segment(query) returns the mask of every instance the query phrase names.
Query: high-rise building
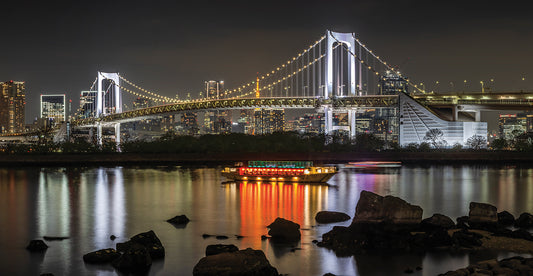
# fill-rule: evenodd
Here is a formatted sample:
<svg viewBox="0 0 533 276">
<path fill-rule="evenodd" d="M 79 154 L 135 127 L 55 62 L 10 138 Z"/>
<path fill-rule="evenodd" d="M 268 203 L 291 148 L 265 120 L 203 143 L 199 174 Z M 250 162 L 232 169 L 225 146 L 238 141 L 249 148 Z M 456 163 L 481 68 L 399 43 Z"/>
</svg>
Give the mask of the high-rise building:
<svg viewBox="0 0 533 276">
<path fill-rule="evenodd" d="M 224 89 L 224 81 L 217 81 L 211 80 L 205 82 L 206 86 L 206 96 L 207 98 L 211 98 L 218 99 L 222 97 L 222 93 Z"/>
<path fill-rule="evenodd" d="M 285 122 L 284 116 L 285 114 L 284 109 L 255 109 L 254 112 L 254 134 L 257 135 L 267 134 L 275 132 L 279 132 L 284 131 L 284 120 Z"/>
<path fill-rule="evenodd" d="M 197 114 L 194 112 L 186 112 L 182 114 L 181 115 L 180 122 L 180 126 L 183 130 L 183 134 L 190 135 L 195 135 L 199 134 L 199 128 L 197 118 Z"/>
<path fill-rule="evenodd" d="M 14 133 L 23 132 L 25 128 L 25 82 L 11 81 L 0 83 L 0 133 Z"/>
<path fill-rule="evenodd" d="M 94 117 L 96 113 L 96 103 L 97 91 L 81 91 L 80 98 L 80 106 L 78 111 L 78 115 L 82 118 Z"/>
<path fill-rule="evenodd" d="M 40 99 L 40 118 L 47 119 L 53 123 L 60 123 L 66 121 L 66 109 L 65 94 L 59 94 L 45 95 L 41 94 Z"/>
<path fill-rule="evenodd" d="M 388 70 L 381 78 L 379 84 L 380 95 L 396 95 L 401 92 L 408 93 L 408 79 L 404 77 L 393 71 Z"/>
</svg>

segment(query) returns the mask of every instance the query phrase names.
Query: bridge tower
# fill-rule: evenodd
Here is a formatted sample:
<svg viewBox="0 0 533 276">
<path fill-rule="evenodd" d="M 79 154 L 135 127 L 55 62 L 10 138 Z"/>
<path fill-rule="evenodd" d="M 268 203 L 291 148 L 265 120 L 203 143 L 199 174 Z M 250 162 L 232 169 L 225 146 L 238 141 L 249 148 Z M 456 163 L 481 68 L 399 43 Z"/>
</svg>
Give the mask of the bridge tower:
<svg viewBox="0 0 533 276">
<path fill-rule="evenodd" d="M 356 80 L 356 71 L 361 72 L 361 67 L 359 63 L 356 63 L 356 44 L 357 42 L 353 33 L 341 33 L 328 30 L 326 36 L 326 42 L 327 46 L 325 54 L 326 54 L 326 63 L 323 75 L 326 84 L 326 88 L 322 97 L 327 100 L 330 97 L 356 96 L 357 89 Z M 348 55 L 349 62 L 346 63 L 347 68 L 342 68 L 335 74 L 343 74 L 342 71 L 347 70 L 348 76 L 346 94 L 344 94 L 344 90 L 339 90 L 334 87 L 334 83 L 335 73 L 334 66 L 333 51 L 335 43 L 341 43 L 351 54 Z M 324 106 L 325 122 L 325 134 L 330 134 L 334 129 L 332 120 L 333 114 L 333 108 L 330 106 Z M 351 137 L 355 137 L 356 121 L 356 109 L 349 109 L 348 111 L 349 125 L 349 132 Z M 355 66 L 359 64 L 359 69 Z M 361 77 L 359 77 L 359 81 L 361 81 Z M 360 83 L 358 87 L 362 87 Z"/>
<path fill-rule="evenodd" d="M 122 96 L 120 88 L 120 80 L 119 73 L 107 73 L 98 71 L 97 80 L 96 117 L 100 117 L 104 116 L 108 113 L 122 113 Z M 109 93 L 108 89 L 103 90 L 104 81 L 111 81 L 112 86 L 108 86 L 113 88 L 113 93 L 112 97 L 106 97 L 106 94 Z M 120 123 L 116 123 L 114 126 L 115 130 L 115 140 L 118 146 L 120 143 Z M 97 123 L 97 140 L 99 145 L 103 144 L 102 143 L 102 127 L 101 123 Z"/>
</svg>

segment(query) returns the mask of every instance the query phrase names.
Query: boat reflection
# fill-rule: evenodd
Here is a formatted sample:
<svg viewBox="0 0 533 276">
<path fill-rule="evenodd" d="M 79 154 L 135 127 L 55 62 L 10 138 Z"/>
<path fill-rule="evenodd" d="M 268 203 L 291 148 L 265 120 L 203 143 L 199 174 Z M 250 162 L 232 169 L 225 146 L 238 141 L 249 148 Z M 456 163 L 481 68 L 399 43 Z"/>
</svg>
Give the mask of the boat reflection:
<svg viewBox="0 0 533 276">
<path fill-rule="evenodd" d="M 400 168 L 402 167 L 402 163 L 398 161 L 364 161 L 360 162 L 350 162 L 344 165 L 344 168 L 351 169 L 355 170 L 361 173 L 386 174 L 394 174 L 398 173 Z"/>
<path fill-rule="evenodd" d="M 284 218 L 297 223 L 303 228 L 307 228 L 315 223 L 312 219 L 318 211 L 325 209 L 327 205 L 328 193 L 329 186 L 325 185 L 275 182 L 238 182 L 228 183 L 226 187 L 237 194 L 237 200 L 240 206 L 239 211 L 241 226 L 240 232 L 242 236 L 258 237 L 267 233 L 265 226 L 271 223 L 278 217 Z M 261 239 L 245 239 L 243 243 L 250 242 L 244 246 L 261 247 Z"/>
</svg>

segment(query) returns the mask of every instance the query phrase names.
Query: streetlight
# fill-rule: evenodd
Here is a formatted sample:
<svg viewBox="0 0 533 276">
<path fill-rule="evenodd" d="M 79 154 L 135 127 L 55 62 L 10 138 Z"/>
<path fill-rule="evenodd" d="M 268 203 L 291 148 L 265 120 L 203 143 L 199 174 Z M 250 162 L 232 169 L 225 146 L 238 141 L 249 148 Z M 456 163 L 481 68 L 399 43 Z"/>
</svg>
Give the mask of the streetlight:
<svg viewBox="0 0 533 276">
<path fill-rule="evenodd" d="M 436 84 L 435 86 L 435 90 L 438 94 L 438 89 L 439 81 L 436 81 L 435 84 Z"/>
<path fill-rule="evenodd" d="M 420 83 L 420 84 L 423 88 L 422 92 L 425 94 L 426 90 L 424 83 Z"/>
<path fill-rule="evenodd" d="M 481 87 L 481 93 L 484 93 L 484 85 L 483 81 L 480 81 Z"/>
<path fill-rule="evenodd" d="M 454 83 L 452 82 L 450 82 L 451 90 L 451 92 L 454 92 Z"/>
<path fill-rule="evenodd" d="M 466 89 L 467 83 L 467 80 L 464 80 L 464 86 L 463 93 Z"/>
<path fill-rule="evenodd" d="M 491 85 L 490 83 L 491 91 L 491 92 L 495 91 L 494 84 L 494 80 L 492 77 L 490 80 Z"/>
</svg>

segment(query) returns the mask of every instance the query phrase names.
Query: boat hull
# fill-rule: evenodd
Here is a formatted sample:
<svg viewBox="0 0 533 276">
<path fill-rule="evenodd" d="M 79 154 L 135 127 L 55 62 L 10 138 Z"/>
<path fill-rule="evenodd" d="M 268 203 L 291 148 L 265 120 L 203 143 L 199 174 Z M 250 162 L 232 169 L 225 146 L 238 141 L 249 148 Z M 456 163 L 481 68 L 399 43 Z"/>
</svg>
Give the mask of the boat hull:
<svg viewBox="0 0 533 276">
<path fill-rule="evenodd" d="M 322 183 L 326 182 L 333 177 L 336 173 L 319 173 L 307 175 L 287 176 L 277 176 L 269 175 L 271 176 L 251 175 L 239 175 L 238 173 L 226 172 L 221 172 L 222 176 L 235 181 L 252 181 L 275 182 L 287 182 L 310 183 Z"/>
</svg>

